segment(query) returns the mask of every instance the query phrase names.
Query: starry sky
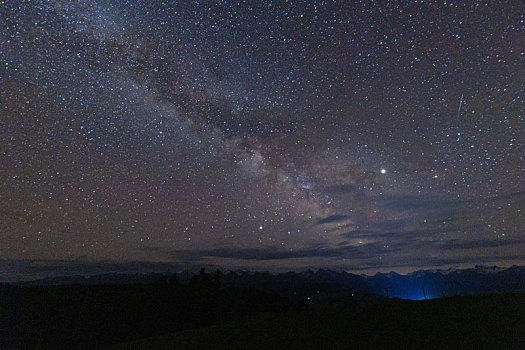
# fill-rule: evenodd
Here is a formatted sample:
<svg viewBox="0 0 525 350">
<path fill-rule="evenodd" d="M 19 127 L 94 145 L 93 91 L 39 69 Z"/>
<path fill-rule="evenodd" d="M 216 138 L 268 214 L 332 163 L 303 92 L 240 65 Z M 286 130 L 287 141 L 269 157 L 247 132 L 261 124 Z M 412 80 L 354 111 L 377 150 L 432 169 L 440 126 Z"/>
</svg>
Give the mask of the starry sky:
<svg viewBox="0 0 525 350">
<path fill-rule="evenodd" d="M 219 266 L 227 268 L 274 270 L 328 267 L 357 272 L 410 271 L 422 268 L 470 267 L 476 264 L 525 264 L 525 3 L 521 1 L 175 1 L 0 1 L 0 7 L 0 273 L 9 274 L 17 268 L 41 272 L 101 265 L 116 269 L 132 266 Z"/>
</svg>

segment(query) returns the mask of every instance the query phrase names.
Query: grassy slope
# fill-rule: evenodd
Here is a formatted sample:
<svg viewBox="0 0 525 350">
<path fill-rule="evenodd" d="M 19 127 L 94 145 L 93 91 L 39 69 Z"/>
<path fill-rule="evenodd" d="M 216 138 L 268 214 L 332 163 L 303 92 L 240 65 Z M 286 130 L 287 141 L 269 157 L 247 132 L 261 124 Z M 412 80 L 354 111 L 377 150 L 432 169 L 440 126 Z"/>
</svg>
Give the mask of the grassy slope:
<svg viewBox="0 0 525 350">
<path fill-rule="evenodd" d="M 436 348 L 467 349 L 525 349 L 525 294 L 504 294 L 490 296 L 451 298 L 418 302 L 393 300 L 377 305 L 365 305 L 334 309 L 314 310 L 297 313 L 271 314 L 257 314 L 250 319 L 204 328 L 186 331 L 166 336 L 145 339 L 114 347 L 113 349 L 291 349 L 405 348 L 430 349 Z"/>
</svg>

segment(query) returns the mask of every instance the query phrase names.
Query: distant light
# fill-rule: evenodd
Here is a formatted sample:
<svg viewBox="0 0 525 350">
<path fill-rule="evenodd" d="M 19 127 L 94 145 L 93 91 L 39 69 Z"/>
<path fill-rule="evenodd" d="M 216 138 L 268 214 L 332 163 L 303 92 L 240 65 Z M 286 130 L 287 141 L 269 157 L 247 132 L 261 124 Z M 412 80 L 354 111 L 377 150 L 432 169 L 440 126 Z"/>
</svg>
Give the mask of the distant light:
<svg viewBox="0 0 525 350">
<path fill-rule="evenodd" d="M 386 169 L 381 169 L 381 174 L 385 174 L 386 173 Z"/>
<path fill-rule="evenodd" d="M 259 230 L 262 230 L 263 228 L 263 226 L 259 226 Z"/>
</svg>

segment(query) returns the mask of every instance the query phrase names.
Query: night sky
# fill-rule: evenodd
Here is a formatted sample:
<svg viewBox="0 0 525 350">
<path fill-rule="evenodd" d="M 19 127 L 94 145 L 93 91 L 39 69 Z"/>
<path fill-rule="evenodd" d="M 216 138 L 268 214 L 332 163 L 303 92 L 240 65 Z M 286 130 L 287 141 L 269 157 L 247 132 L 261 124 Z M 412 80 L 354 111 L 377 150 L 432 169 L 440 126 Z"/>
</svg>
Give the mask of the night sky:
<svg viewBox="0 0 525 350">
<path fill-rule="evenodd" d="M 355 272 L 408 271 L 424 268 L 472 267 L 477 264 L 508 266 L 525 262 L 525 1 L 401 1 L 397 2 L 267 1 L 2 1 L 0 7 L 0 256 L 2 272 L 20 265 L 49 273 L 59 265 L 64 270 L 86 266 L 175 266 L 179 267 L 218 266 L 229 269 L 281 270 L 331 267 Z"/>
</svg>

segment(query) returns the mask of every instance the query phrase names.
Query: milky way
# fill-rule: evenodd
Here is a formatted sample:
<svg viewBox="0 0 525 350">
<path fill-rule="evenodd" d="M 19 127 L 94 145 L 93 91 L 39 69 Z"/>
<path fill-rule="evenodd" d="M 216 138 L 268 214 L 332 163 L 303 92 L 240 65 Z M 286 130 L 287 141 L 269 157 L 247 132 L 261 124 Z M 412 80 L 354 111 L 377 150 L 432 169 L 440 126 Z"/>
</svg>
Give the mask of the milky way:
<svg viewBox="0 0 525 350">
<path fill-rule="evenodd" d="M 1 205 L 0 214 L 0 257 L 3 270 L 19 265 L 53 269 L 54 264 L 124 266 L 152 265 L 186 267 L 207 266 L 280 270 L 326 267 L 355 271 L 411 270 L 422 268 L 491 264 L 508 265 L 525 263 L 525 4 L 521 2 L 358 2 L 102 1 L 43 2 L 1 1 L 0 58 Z"/>
</svg>

